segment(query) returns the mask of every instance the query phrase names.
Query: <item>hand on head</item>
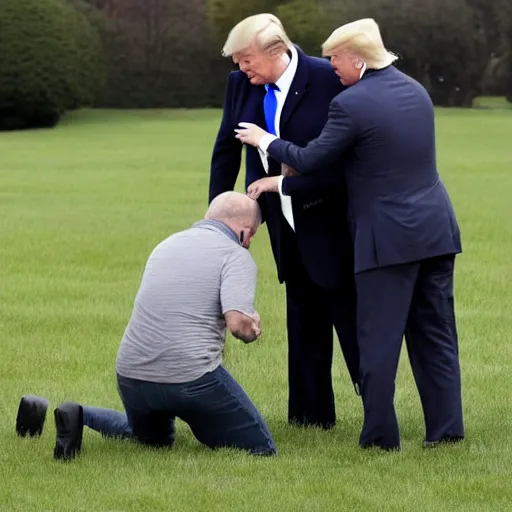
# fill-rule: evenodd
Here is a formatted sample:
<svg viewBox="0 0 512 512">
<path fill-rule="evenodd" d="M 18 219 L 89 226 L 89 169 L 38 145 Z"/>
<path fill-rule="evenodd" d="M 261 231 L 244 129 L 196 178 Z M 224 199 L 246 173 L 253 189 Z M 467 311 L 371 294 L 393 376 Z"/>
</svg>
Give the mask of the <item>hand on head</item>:
<svg viewBox="0 0 512 512">
<path fill-rule="evenodd" d="M 277 176 L 262 178 L 254 182 L 249 186 L 247 190 L 247 194 L 252 200 L 257 200 L 263 192 L 279 192 L 279 181 L 281 177 Z"/>
</svg>

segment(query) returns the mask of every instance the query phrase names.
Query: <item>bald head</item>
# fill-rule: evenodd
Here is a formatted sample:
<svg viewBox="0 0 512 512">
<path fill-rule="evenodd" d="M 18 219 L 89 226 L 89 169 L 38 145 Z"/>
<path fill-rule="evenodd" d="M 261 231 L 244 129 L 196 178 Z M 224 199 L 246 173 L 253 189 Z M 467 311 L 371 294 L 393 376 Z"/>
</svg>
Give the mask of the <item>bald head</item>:
<svg viewBox="0 0 512 512">
<path fill-rule="evenodd" d="M 257 231 L 261 222 L 261 214 L 259 206 L 257 202 L 245 195 L 234 191 L 230 191 L 221 194 L 214 198 L 206 212 L 205 219 L 220 221 L 227 225 L 239 236 L 243 235 L 244 246 L 248 247 L 252 238 Z"/>
</svg>

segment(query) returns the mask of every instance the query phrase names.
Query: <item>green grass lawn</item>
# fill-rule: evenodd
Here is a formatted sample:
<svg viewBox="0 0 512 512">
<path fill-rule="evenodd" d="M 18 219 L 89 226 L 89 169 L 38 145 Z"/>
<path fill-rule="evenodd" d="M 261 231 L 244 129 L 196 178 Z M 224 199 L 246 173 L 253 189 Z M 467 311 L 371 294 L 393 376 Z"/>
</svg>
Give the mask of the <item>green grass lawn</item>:
<svg viewBox="0 0 512 512">
<path fill-rule="evenodd" d="M 59 402 L 70 399 L 91 405 L 121 408 L 115 386 L 114 359 L 149 252 L 162 239 L 201 218 L 207 205 L 210 154 L 219 120 L 219 111 L 76 112 L 55 129 L 0 135 L 0 511 L 281 511 L 453 511 L 512 510 L 512 261 L 512 113 L 505 111 L 442 110 L 437 111 L 439 168 L 454 203 L 463 235 L 464 253 L 457 259 L 456 294 L 467 440 L 460 445 L 423 451 L 424 426 L 419 400 L 404 349 L 398 377 L 396 401 L 404 450 L 395 454 L 359 450 L 357 443 L 362 420 L 362 409 L 337 350 L 334 370 L 338 423 L 332 432 L 291 428 L 286 423 L 287 384 L 284 291 L 277 281 L 265 227 L 256 238 L 251 250 L 260 268 L 256 305 L 262 317 L 262 338 L 250 347 L 230 338 L 227 344 L 225 364 L 248 392 L 267 420 L 279 448 L 278 458 L 260 460 L 231 450 L 209 451 L 196 441 L 185 424 L 178 422 L 176 447 L 171 451 L 153 451 L 128 442 L 106 440 L 86 429 L 82 457 L 68 465 L 51 459 L 55 433 L 51 411 Z M 37 440 L 16 438 L 14 427 L 19 398 L 28 392 L 48 397 L 52 407 L 43 437 Z"/>
<path fill-rule="evenodd" d="M 505 97 L 493 96 L 483 96 L 474 98 L 473 103 L 473 107 L 477 108 L 488 109 L 505 109 L 512 110 L 512 103 L 508 102 Z"/>
</svg>

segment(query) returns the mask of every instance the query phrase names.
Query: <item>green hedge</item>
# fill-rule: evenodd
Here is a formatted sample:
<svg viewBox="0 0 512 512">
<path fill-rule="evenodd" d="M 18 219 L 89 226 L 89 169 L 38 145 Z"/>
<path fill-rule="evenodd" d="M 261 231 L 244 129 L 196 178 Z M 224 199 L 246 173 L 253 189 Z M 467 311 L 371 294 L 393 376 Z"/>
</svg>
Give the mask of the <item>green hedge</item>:
<svg viewBox="0 0 512 512">
<path fill-rule="evenodd" d="M 96 91 L 102 82 L 101 46 L 98 34 L 86 18 L 73 7 L 62 0 L 0 0 L 0 130 L 55 126 L 64 111 L 92 103 Z"/>
</svg>

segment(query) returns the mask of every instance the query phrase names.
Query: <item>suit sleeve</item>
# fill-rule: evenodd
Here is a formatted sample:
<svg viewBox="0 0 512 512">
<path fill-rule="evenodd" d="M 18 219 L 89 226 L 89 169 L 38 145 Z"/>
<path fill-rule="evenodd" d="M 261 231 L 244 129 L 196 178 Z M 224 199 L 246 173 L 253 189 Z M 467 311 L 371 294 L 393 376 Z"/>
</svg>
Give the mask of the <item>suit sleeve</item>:
<svg viewBox="0 0 512 512">
<path fill-rule="evenodd" d="M 312 192 L 329 192 L 336 188 L 345 187 L 345 177 L 340 168 L 336 174 L 329 172 L 325 172 L 321 174 L 301 176 L 285 177 L 282 182 L 281 187 L 282 194 L 286 196 L 293 196 L 308 195 Z"/>
<path fill-rule="evenodd" d="M 352 119 L 338 102 L 332 101 L 329 110 L 328 119 L 319 137 L 311 141 L 304 147 L 297 146 L 289 142 L 278 139 L 269 144 L 267 151 L 270 156 L 280 162 L 288 164 L 299 172 L 302 176 L 284 178 L 282 186 L 284 194 L 291 195 L 302 192 L 312 188 L 325 188 L 325 181 L 312 179 L 315 175 L 319 178 L 322 174 L 325 178 L 326 169 L 329 169 L 329 173 L 340 173 L 339 167 L 335 165 L 342 155 L 354 142 L 356 135 L 356 128 Z"/>
<path fill-rule="evenodd" d="M 213 150 L 212 154 L 210 170 L 209 195 L 209 203 L 218 195 L 227 191 L 233 190 L 235 186 L 240 168 L 242 149 L 243 146 L 239 140 L 235 138 L 233 122 L 232 118 L 233 112 L 234 84 L 234 75 L 230 74 L 228 78 L 223 107 L 223 113 L 221 122 Z"/>
</svg>

